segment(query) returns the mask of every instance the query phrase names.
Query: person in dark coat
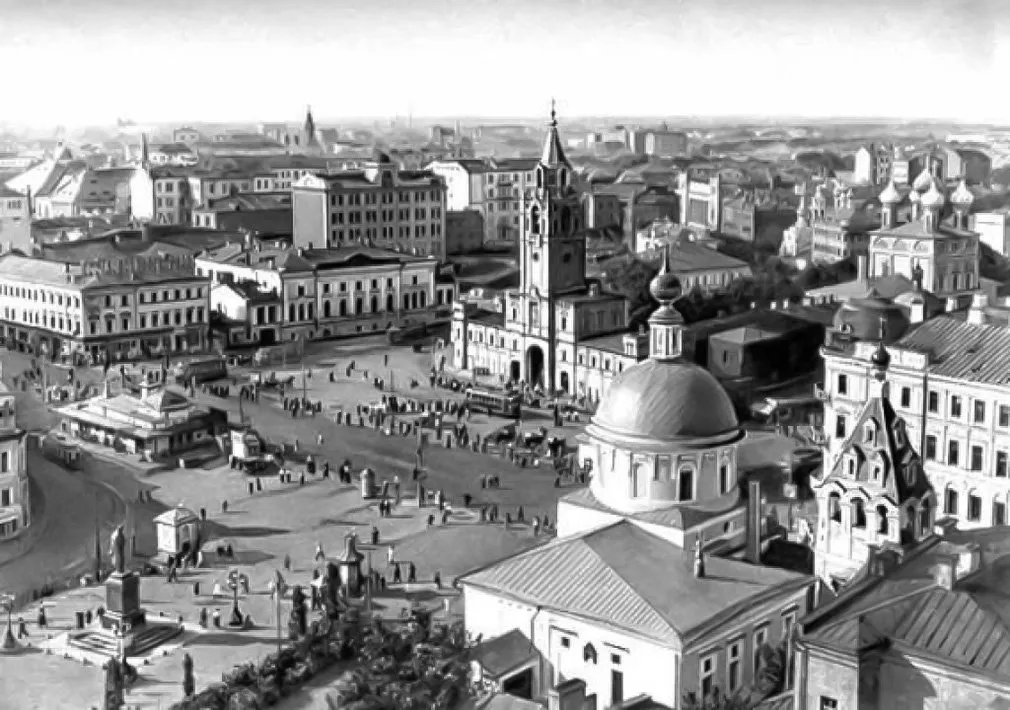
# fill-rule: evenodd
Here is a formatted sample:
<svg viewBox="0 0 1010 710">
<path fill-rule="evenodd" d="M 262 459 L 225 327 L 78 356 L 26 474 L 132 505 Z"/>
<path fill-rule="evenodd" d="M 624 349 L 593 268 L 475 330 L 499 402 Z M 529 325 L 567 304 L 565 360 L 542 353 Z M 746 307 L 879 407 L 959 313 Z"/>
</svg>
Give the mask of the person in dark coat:
<svg viewBox="0 0 1010 710">
<path fill-rule="evenodd" d="M 393 583 L 401 583 L 402 579 L 399 563 L 394 566 L 393 577 Z"/>
<path fill-rule="evenodd" d="M 408 583 L 416 583 L 416 567 L 414 563 L 410 561 L 408 569 Z"/>
</svg>

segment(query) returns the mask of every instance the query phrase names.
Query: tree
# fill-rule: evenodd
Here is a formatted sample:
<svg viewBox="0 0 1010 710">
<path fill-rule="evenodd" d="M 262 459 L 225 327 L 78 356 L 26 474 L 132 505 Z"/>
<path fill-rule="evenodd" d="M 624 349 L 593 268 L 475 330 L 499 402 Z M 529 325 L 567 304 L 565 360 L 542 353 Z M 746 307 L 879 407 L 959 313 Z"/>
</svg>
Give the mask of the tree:
<svg viewBox="0 0 1010 710">
<path fill-rule="evenodd" d="M 758 668 L 754 684 L 755 693 L 763 699 L 779 692 L 783 689 L 786 679 L 786 649 L 785 645 L 774 647 L 766 642 L 758 651 Z"/>
<path fill-rule="evenodd" d="M 738 694 L 730 695 L 724 695 L 718 687 L 714 687 L 711 693 L 700 699 L 693 693 L 687 694 L 682 705 L 685 710 L 749 710 L 753 704 L 745 697 Z"/>
<path fill-rule="evenodd" d="M 183 674 L 184 672 L 183 685 L 184 697 L 189 698 L 193 696 L 195 692 L 195 680 L 193 670 L 193 661 L 191 656 L 187 653 L 184 657 L 183 662 Z"/>
</svg>

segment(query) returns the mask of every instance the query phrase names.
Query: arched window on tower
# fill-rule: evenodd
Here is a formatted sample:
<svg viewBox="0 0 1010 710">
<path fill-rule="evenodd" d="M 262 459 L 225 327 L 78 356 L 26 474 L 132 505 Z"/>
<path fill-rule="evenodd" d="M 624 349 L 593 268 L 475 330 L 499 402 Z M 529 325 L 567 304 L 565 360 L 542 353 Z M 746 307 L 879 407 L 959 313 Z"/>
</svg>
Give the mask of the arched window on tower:
<svg viewBox="0 0 1010 710">
<path fill-rule="evenodd" d="M 864 501 L 860 498 L 855 498 L 852 502 L 853 519 L 852 526 L 855 528 L 866 528 L 866 517 Z"/>
<path fill-rule="evenodd" d="M 540 210 L 538 206 L 535 205 L 530 208 L 530 229 L 533 234 L 541 234 L 541 229 Z"/>
<path fill-rule="evenodd" d="M 537 189 L 542 189 L 544 186 L 544 172 L 542 168 L 538 167 L 536 171 L 536 185 Z"/>
</svg>

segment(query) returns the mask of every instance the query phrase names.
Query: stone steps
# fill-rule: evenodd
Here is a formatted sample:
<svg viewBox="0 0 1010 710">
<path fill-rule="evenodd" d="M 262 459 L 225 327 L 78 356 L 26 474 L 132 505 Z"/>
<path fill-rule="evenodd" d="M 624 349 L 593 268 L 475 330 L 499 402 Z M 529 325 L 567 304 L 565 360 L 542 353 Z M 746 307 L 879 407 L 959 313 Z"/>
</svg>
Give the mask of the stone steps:
<svg viewBox="0 0 1010 710">
<path fill-rule="evenodd" d="M 159 624 L 148 624 L 134 632 L 132 647 L 127 651 L 130 656 L 143 655 L 154 648 L 163 644 L 182 633 L 183 628 L 176 624 Z M 70 645 L 85 651 L 107 657 L 113 657 L 118 651 L 118 643 L 116 637 L 107 631 L 99 630 L 87 630 L 71 638 Z"/>
</svg>

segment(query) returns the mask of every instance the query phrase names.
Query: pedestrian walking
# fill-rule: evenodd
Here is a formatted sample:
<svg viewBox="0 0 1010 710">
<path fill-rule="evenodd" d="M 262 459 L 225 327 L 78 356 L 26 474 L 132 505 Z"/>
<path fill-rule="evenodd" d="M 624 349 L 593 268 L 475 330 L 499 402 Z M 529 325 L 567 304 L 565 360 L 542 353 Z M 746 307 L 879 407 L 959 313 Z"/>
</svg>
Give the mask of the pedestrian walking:
<svg viewBox="0 0 1010 710">
<path fill-rule="evenodd" d="M 219 609 L 215 609 L 212 614 L 212 621 L 214 628 L 221 628 L 221 613 Z"/>
<path fill-rule="evenodd" d="M 290 572 L 291 568 L 291 559 L 289 554 L 285 554 L 283 561 L 285 571 Z"/>
<path fill-rule="evenodd" d="M 248 491 L 250 496 L 254 495 L 255 490 L 253 481 L 249 481 L 248 486 Z"/>
<path fill-rule="evenodd" d="M 408 583 L 416 583 L 416 567 L 414 563 L 410 561 L 408 569 Z"/>
<path fill-rule="evenodd" d="M 262 484 L 261 480 L 258 476 L 255 481 L 256 487 L 256 491 L 262 491 Z"/>
<path fill-rule="evenodd" d="M 227 500 L 223 500 L 225 501 L 222 501 L 221 508 L 223 513 L 227 513 L 228 511 L 228 504 Z"/>
<path fill-rule="evenodd" d="M 37 618 L 37 623 L 40 629 L 44 629 L 48 626 L 47 622 L 47 618 L 44 606 L 40 605 L 40 606 Z"/>
<path fill-rule="evenodd" d="M 394 568 L 393 577 L 393 583 L 398 584 L 402 582 L 402 577 L 400 568 L 399 564 L 395 564 Z"/>
</svg>

